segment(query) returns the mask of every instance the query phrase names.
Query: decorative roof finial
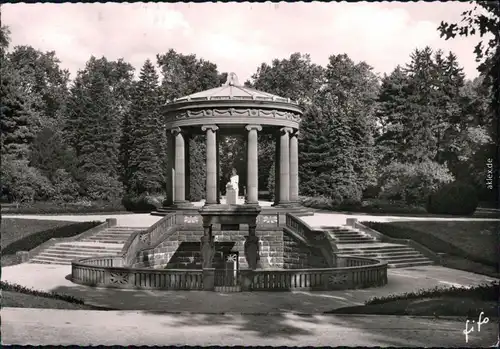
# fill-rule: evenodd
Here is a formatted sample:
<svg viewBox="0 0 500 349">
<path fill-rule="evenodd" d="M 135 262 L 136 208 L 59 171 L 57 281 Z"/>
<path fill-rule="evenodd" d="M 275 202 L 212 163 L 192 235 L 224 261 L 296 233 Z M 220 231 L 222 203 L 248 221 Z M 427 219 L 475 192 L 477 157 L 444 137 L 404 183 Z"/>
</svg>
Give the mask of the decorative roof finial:
<svg viewBox="0 0 500 349">
<path fill-rule="evenodd" d="M 228 74 L 227 79 L 224 85 L 227 86 L 239 86 L 238 78 L 236 74 L 233 72 L 232 72 Z"/>
</svg>

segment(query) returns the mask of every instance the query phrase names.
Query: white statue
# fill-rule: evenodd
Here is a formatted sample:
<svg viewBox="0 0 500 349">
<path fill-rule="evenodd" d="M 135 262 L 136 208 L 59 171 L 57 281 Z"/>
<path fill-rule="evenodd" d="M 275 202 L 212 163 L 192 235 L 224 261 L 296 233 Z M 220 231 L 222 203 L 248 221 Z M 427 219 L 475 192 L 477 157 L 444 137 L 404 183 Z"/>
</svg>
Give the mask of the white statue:
<svg viewBox="0 0 500 349">
<path fill-rule="evenodd" d="M 236 199 L 238 203 L 239 195 L 239 177 L 235 168 L 233 168 L 232 171 L 232 175 L 230 178 L 230 182 L 236 194 Z"/>
</svg>

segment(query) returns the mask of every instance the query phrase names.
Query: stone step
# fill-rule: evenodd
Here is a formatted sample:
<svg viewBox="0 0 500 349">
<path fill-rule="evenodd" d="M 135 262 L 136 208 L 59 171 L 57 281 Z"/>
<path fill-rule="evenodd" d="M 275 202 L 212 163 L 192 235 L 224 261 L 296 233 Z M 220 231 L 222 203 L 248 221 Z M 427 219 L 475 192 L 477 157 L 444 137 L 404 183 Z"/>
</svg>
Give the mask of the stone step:
<svg viewBox="0 0 500 349">
<path fill-rule="evenodd" d="M 109 252 L 116 253 L 121 252 L 122 248 L 117 246 L 112 248 L 101 249 L 97 249 L 89 247 L 76 247 L 68 248 L 63 246 L 59 246 L 55 245 L 57 246 L 52 246 L 45 250 L 46 251 L 50 251 L 59 252 L 63 253 L 69 251 L 77 251 L 87 253 L 104 253 Z"/>
<path fill-rule="evenodd" d="M 85 239 L 81 241 L 91 242 L 94 241 L 102 243 L 111 244 L 125 244 L 127 241 L 127 239 L 121 239 L 123 238 L 118 239 L 104 238 L 95 238 L 91 239 Z"/>
<path fill-rule="evenodd" d="M 65 265 L 71 265 L 71 263 L 69 262 L 63 261 L 65 262 L 60 262 L 51 260 L 39 259 L 33 259 L 28 262 L 28 263 L 41 264 L 48 264 Z"/>
<path fill-rule="evenodd" d="M 131 235 L 113 235 L 105 234 L 107 235 L 101 234 L 103 235 L 96 235 L 88 238 L 86 239 L 92 240 L 105 239 L 109 239 L 113 240 L 115 239 L 124 240 L 128 240 L 130 236 Z M 85 240 L 80 240 L 83 241 Z"/>
<path fill-rule="evenodd" d="M 354 244 L 359 242 L 360 243 L 368 243 L 372 242 L 375 243 L 376 241 L 369 238 L 358 238 L 354 239 L 344 239 L 346 240 L 341 239 L 337 239 L 335 242 L 335 243 L 340 244 Z"/>
<path fill-rule="evenodd" d="M 335 234 L 364 234 L 358 231 L 353 230 L 349 230 L 345 229 L 347 230 L 326 230 L 330 233 Z"/>
<path fill-rule="evenodd" d="M 380 258 L 380 259 L 392 264 L 397 263 L 417 262 L 425 261 L 429 261 L 429 259 L 423 256 L 419 256 L 421 257 L 406 257 L 386 258 Z"/>
<path fill-rule="evenodd" d="M 349 235 L 340 235 L 330 234 L 331 237 L 337 239 L 341 239 L 345 240 L 350 239 L 367 239 L 375 241 L 375 239 L 369 236 L 357 234 Z"/>
<path fill-rule="evenodd" d="M 129 236 L 135 233 L 137 231 L 103 231 L 101 232 L 100 232 L 93 236 L 105 235 L 120 236 Z"/>
<path fill-rule="evenodd" d="M 102 249 L 110 249 L 108 248 L 114 249 L 118 248 L 116 244 L 114 243 L 109 244 L 95 241 L 74 241 L 76 242 L 58 243 L 55 246 L 67 248 L 81 248 Z"/>
<path fill-rule="evenodd" d="M 71 264 L 71 259 L 66 258 L 52 257 L 42 256 L 38 256 L 30 260 L 31 263 L 37 263 L 56 264 Z"/>
<path fill-rule="evenodd" d="M 429 260 L 427 261 L 416 262 L 396 263 L 388 263 L 388 267 L 391 268 L 407 268 L 411 267 L 420 266 L 433 265 L 434 263 L 433 261 Z"/>
<path fill-rule="evenodd" d="M 114 226 L 112 227 L 106 228 L 106 230 L 110 230 L 125 231 L 133 231 L 146 230 L 150 228 L 148 227 L 136 227 L 118 226 Z"/>
<path fill-rule="evenodd" d="M 375 243 L 362 244 L 356 245 L 354 244 L 350 246 L 346 246 L 347 244 L 343 245 L 340 249 L 343 251 L 356 250 L 371 251 L 388 250 L 386 251 L 394 250 L 398 250 L 407 249 L 412 250 L 414 249 L 406 245 L 399 245 L 395 244 L 391 245 L 384 245 L 374 242 Z"/>
<path fill-rule="evenodd" d="M 369 236 L 361 235 L 342 236 L 336 235 L 330 235 L 332 238 L 344 240 L 350 240 L 363 239 L 372 241 L 376 241 L 375 239 Z"/>
<path fill-rule="evenodd" d="M 117 255 L 119 254 L 115 252 L 102 251 L 104 252 L 99 252 L 93 251 L 95 252 L 83 251 L 74 250 L 70 251 L 60 251 L 58 250 L 54 251 L 49 249 L 49 250 L 44 251 L 36 256 L 34 257 L 43 256 L 54 257 L 67 258 L 72 257 L 79 258 L 83 258 L 96 256 Z"/>
<path fill-rule="evenodd" d="M 358 253 L 354 254 L 357 255 L 371 258 L 371 257 L 375 258 L 380 256 L 381 257 L 388 257 L 409 256 L 422 256 L 422 254 L 417 251 L 399 251 L 395 252 L 391 252 L 375 253 L 369 252 L 371 253 Z M 338 255 L 350 255 L 347 253 L 341 253 Z"/>
</svg>

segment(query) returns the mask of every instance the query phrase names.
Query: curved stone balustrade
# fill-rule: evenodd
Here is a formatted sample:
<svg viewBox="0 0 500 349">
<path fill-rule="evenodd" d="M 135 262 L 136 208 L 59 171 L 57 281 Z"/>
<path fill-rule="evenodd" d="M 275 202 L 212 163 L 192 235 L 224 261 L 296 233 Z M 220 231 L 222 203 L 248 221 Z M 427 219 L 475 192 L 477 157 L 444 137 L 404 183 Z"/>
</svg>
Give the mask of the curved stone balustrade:
<svg viewBox="0 0 500 349">
<path fill-rule="evenodd" d="M 369 258 L 349 256 L 341 257 L 341 267 L 317 269 L 283 269 L 275 270 L 265 269 L 252 271 L 248 270 L 239 270 L 238 275 L 239 282 L 242 291 L 285 291 L 295 289 L 324 290 L 350 289 L 382 286 L 387 283 L 387 263 Z M 152 269 L 123 267 L 123 257 L 118 256 L 87 258 L 72 262 L 72 281 L 79 284 L 93 286 L 116 288 L 154 289 L 175 290 L 201 290 L 213 289 L 214 270 L 208 271 L 188 269 Z M 207 282 L 212 285 L 207 288 Z M 208 281 L 207 276 L 213 279 Z"/>
<path fill-rule="evenodd" d="M 135 261 L 138 254 L 143 250 L 151 249 L 153 247 L 158 243 L 161 238 L 166 238 L 168 233 L 174 232 L 176 227 L 176 213 L 169 213 L 145 231 L 133 233 L 123 247 L 121 254 L 123 258 L 122 265 L 131 266 Z"/>
</svg>

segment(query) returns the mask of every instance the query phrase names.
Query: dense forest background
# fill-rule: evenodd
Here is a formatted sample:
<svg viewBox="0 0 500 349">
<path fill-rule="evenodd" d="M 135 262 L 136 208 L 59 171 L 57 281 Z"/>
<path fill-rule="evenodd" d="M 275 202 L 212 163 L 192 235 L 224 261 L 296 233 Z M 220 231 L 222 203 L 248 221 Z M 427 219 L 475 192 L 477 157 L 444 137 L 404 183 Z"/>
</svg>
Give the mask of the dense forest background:
<svg viewBox="0 0 500 349">
<path fill-rule="evenodd" d="M 423 203 L 428 195 L 443 184 L 457 181 L 474 186 L 481 201 L 494 201 L 493 183 L 488 178 L 488 161 L 494 160 L 497 141 L 494 97 L 496 92 L 492 69 L 498 69 L 498 50 L 487 53 L 478 78 L 467 79 L 456 56 L 451 52 L 434 51 L 426 47 L 416 50 L 390 74 L 377 75 L 368 62 L 355 62 L 347 54 L 332 54 L 326 66 L 315 65 L 307 53 L 294 53 L 288 58 L 261 64 L 245 85 L 298 101 L 304 110 L 300 136 L 300 195 L 313 197 L 322 196 L 339 203 L 374 198 L 403 201 L 413 205 Z M 68 71 L 61 68 L 56 52 L 42 52 L 30 46 L 9 47 L 10 29 L 2 26 L 0 35 L 1 115 L 1 192 L 3 201 L 16 202 L 51 201 L 61 202 L 89 201 L 120 201 L 125 197 L 148 195 L 164 196 L 167 153 L 162 106 L 175 98 L 219 86 L 226 80 L 227 72 L 219 71 L 217 65 L 194 55 L 181 54 L 172 49 L 145 62 L 135 79 L 133 67 L 123 59 L 113 61 L 103 57 L 91 57 L 71 81 Z M 191 201 L 204 198 L 205 149 L 204 136 L 190 139 Z M 221 145 L 222 183 L 227 182 L 231 167 L 236 167 L 241 176 L 240 182 L 245 183 L 244 139 L 229 136 Z M 261 135 L 259 139 L 259 190 L 274 190 L 274 139 Z"/>
</svg>

